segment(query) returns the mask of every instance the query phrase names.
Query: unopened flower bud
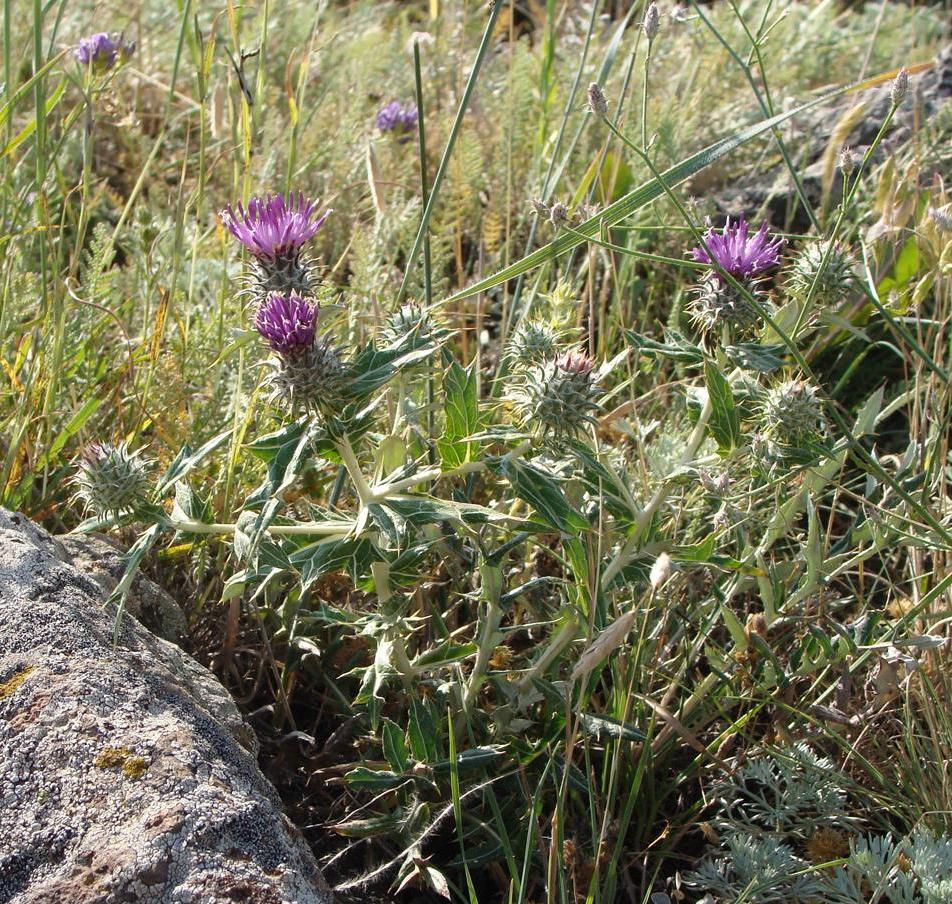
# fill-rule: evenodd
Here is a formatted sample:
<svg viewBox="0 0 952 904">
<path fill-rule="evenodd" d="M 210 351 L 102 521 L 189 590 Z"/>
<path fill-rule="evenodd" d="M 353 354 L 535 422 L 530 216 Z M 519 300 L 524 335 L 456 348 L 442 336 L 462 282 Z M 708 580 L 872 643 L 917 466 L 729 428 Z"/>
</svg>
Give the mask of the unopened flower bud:
<svg viewBox="0 0 952 904">
<path fill-rule="evenodd" d="M 669 555 L 663 551 L 657 558 L 653 564 L 650 573 L 650 583 L 653 590 L 657 590 L 667 581 L 671 574 L 672 568 L 672 562 Z"/>
<path fill-rule="evenodd" d="M 607 98 L 600 87 L 597 82 L 592 82 L 589 87 L 587 93 L 588 105 L 591 111 L 599 116 L 607 116 L 608 110 Z"/>
<path fill-rule="evenodd" d="M 510 398 L 515 405 L 520 420 L 527 426 L 545 435 L 563 436 L 578 434 L 585 426 L 597 423 L 594 414 L 597 410 L 600 393 L 598 386 L 598 375 L 594 369 L 594 363 L 581 352 L 567 351 L 516 374 L 517 383 Z"/>
<path fill-rule="evenodd" d="M 116 445 L 96 442 L 87 447 L 80 456 L 75 482 L 78 488 L 77 497 L 85 503 L 86 507 L 99 517 L 111 517 L 135 513 L 148 503 L 151 486 L 149 475 L 152 463 L 137 452 L 130 452 L 125 442 Z"/>
<path fill-rule="evenodd" d="M 891 100 L 893 105 L 898 107 L 905 97 L 908 91 L 908 72 L 904 66 L 899 71 L 893 82 L 891 89 Z"/>
<path fill-rule="evenodd" d="M 645 13 L 643 24 L 644 32 L 650 42 L 658 35 L 660 20 L 660 13 L 656 3 L 652 2 L 648 7 Z"/>
</svg>

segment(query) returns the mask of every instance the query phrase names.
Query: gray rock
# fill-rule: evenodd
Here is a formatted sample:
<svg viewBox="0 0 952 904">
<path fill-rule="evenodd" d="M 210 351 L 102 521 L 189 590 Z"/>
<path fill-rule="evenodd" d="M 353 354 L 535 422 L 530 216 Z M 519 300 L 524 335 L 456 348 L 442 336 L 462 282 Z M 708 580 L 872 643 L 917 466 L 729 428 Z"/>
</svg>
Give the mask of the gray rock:
<svg viewBox="0 0 952 904">
<path fill-rule="evenodd" d="M 105 597 L 114 590 L 126 569 L 121 559 L 122 549 L 110 539 L 100 533 L 63 535 L 57 539 L 65 554 L 66 560 L 101 586 Z M 135 578 L 126 601 L 125 612 L 135 617 L 148 629 L 159 636 L 174 643 L 180 643 L 186 635 L 187 625 L 185 617 L 181 609 L 172 597 L 156 584 L 140 574 Z"/>
<path fill-rule="evenodd" d="M 117 644 L 113 643 L 114 618 L 102 607 L 103 589 L 98 582 L 63 560 L 67 549 L 23 517 L 0 511 L 0 901 L 16 904 L 105 904 L 134 901 L 215 904 L 243 901 L 265 904 L 324 904 L 332 900 L 307 844 L 282 813 L 277 795 L 256 766 L 256 743 L 229 696 L 213 676 L 172 644 L 151 634 L 133 618 L 124 619 Z"/>
</svg>

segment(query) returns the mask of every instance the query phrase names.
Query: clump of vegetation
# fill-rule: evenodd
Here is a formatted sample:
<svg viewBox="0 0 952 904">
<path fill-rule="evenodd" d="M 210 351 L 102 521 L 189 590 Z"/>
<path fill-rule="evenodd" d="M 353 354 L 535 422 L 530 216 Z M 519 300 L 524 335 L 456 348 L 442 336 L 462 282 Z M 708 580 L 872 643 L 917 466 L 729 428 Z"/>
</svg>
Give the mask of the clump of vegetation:
<svg viewBox="0 0 952 904">
<path fill-rule="evenodd" d="M 119 620 L 136 569 L 146 567 L 178 596 L 189 614 L 192 646 L 237 696 L 263 742 L 263 764 L 339 890 L 411 898 L 413 888 L 458 901 L 858 901 L 939 902 L 948 886 L 948 608 L 950 597 L 949 321 L 952 311 L 947 142 L 952 125 L 935 58 L 948 29 L 939 9 L 754 3 L 677 6 L 550 3 L 366 3 L 207 8 L 136 3 L 124 34 L 81 36 L 90 24 L 62 3 L 4 22 L 4 47 L 32 46 L 32 66 L 4 57 L 0 288 L 0 484 L 4 502 L 62 529 L 112 531 L 127 543 L 127 571 L 112 597 Z"/>
</svg>

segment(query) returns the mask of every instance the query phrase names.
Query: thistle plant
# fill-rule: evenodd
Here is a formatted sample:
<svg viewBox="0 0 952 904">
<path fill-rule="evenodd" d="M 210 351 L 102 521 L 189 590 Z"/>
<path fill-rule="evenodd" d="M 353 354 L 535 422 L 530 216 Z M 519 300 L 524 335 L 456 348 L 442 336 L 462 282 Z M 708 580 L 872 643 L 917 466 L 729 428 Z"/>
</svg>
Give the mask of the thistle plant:
<svg viewBox="0 0 952 904">
<path fill-rule="evenodd" d="M 292 408 L 301 407 L 314 411 L 334 412 L 339 409 L 344 368 L 339 354 L 330 337 L 318 337 L 317 328 L 319 313 L 317 306 L 292 292 L 288 295 L 272 292 L 259 308 L 255 316 L 255 327 L 274 354 L 271 381 L 275 389 L 275 396 L 280 397 Z"/>
<path fill-rule="evenodd" d="M 767 388 L 762 405 L 762 431 L 767 440 L 769 453 L 776 458 L 812 457 L 811 447 L 820 441 L 824 421 L 822 409 L 816 388 L 804 380 L 789 379 Z"/>
</svg>

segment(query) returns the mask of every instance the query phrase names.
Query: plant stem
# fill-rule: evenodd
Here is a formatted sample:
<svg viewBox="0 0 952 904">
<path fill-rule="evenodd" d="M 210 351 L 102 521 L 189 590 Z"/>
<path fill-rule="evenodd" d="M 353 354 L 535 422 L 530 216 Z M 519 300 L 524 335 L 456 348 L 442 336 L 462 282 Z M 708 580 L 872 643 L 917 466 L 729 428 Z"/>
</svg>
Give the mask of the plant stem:
<svg viewBox="0 0 952 904">
<path fill-rule="evenodd" d="M 669 494 L 672 484 L 669 478 L 662 482 L 649 502 L 639 515 L 631 533 L 602 574 L 600 585 L 604 591 L 630 561 L 638 549 L 641 537 L 657 510 Z M 679 463 L 679 467 L 689 464 L 695 457 L 703 441 L 707 425 L 713 410 L 713 403 L 709 393 Z"/>
<path fill-rule="evenodd" d="M 345 435 L 335 442 L 335 446 L 353 483 L 361 505 L 365 506 L 375 501 L 374 495 L 367 482 L 348 437 Z"/>
<path fill-rule="evenodd" d="M 267 533 L 278 536 L 345 536 L 352 532 L 356 526 L 355 521 L 329 521 L 310 524 L 305 523 L 290 525 L 271 525 L 266 528 Z M 208 523 L 186 520 L 168 519 L 163 525 L 184 533 L 215 535 L 229 535 L 236 533 L 237 525 L 228 523 Z"/>
</svg>

